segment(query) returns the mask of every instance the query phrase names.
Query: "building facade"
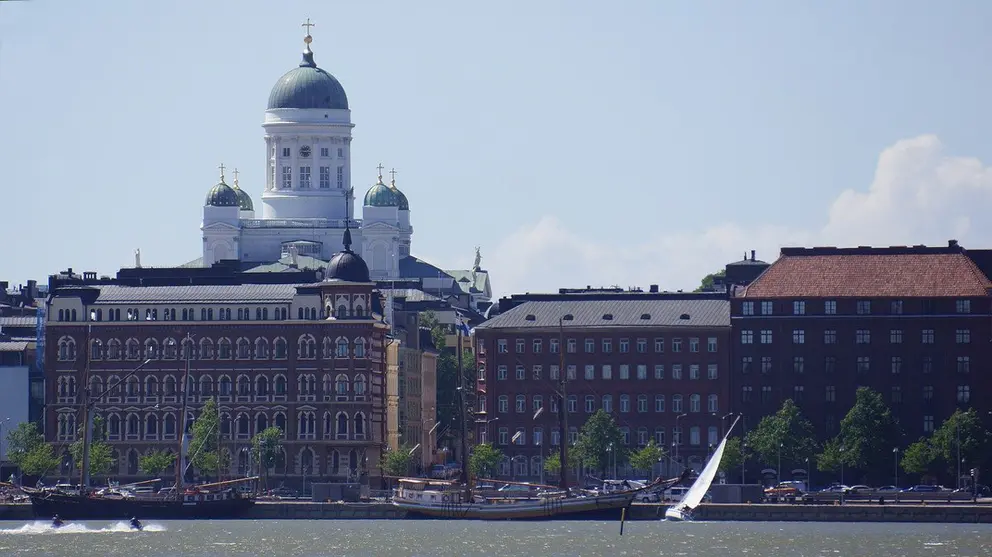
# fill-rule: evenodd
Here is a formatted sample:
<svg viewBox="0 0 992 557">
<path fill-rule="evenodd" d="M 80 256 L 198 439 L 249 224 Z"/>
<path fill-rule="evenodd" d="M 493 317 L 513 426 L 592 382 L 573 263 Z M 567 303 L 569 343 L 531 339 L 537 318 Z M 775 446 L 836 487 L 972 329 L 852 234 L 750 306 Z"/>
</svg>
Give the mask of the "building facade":
<svg viewBox="0 0 992 557">
<path fill-rule="evenodd" d="M 214 399 L 220 407 L 222 451 L 227 453 L 231 464 L 228 475 L 248 474 L 251 437 L 271 425 L 284 430 L 284 440 L 270 478 L 296 486 L 304 477 L 316 481 L 356 480 L 366 476 L 377 486 L 379 454 L 385 439 L 385 340 L 388 327 L 381 319 L 382 306 L 363 260 L 350 250 L 350 235 L 346 229 L 345 248 L 329 263 L 323 283 L 165 286 L 83 285 L 54 288 L 48 302 L 46 337 L 47 437 L 64 456 L 63 476 L 74 469 L 66 447 L 76 439 L 86 387 L 95 399 L 95 413 L 103 418 L 115 463 L 110 475 L 131 481 L 143 475 L 138 468 L 140 456 L 156 450 L 178 451 L 184 378 L 188 364 L 189 378 L 185 392 L 188 401 L 187 428 L 206 400 Z M 120 381 L 147 360 L 139 372 Z"/>
<path fill-rule="evenodd" d="M 543 474 L 543 459 L 563 441 L 558 425 L 558 411 L 568 411 L 567 443 L 574 443 L 587 417 L 602 408 L 618 422 L 630 450 L 646 445 L 652 438 L 668 452 L 670 458 L 660 463 L 655 473 L 668 473 L 674 460 L 700 470 L 711 447 L 718 444 L 727 410 L 730 327 L 729 304 L 725 295 L 582 291 L 555 295 L 517 296 L 499 305 L 512 308 L 475 328 L 478 356 L 477 439 L 493 443 L 507 455 L 500 474 L 505 477 L 539 479 Z M 565 405 L 556 396 L 562 374 L 567 376 Z"/>
<path fill-rule="evenodd" d="M 793 399 L 811 421 L 822 440 L 838 434 L 840 421 L 853 405 L 858 386 L 868 386 L 882 394 L 907 435 L 902 448 L 938 427 L 956 409 L 976 408 L 984 417 L 992 407 L 982 396 L 992 385 L 984 371 L 990 364 L 989 342 L 992 337 L 992 307 L 989 295 L 990 282 L 961 247 L 952 241 L 947 248 L 909 247 L 879 248 L 785 248 L 776 262 L 731 301 L 734 353 L 732 380 L 733 409 L 744 414 L 746 429 L 756 426 L 761 417 L 775 412 L 785 399 Z"/>
</svg>

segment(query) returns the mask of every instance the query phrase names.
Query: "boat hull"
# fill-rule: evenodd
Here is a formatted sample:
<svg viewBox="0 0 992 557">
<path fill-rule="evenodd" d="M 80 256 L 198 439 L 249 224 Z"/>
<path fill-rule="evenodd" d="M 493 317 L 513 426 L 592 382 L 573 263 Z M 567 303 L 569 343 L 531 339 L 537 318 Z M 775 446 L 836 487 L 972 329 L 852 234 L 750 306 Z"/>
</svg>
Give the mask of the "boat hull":
<svg viewBox="0 0 992 557">
<path fill-rule="evenodd" d="M 110 499 L 53 493 L 30 495 L 35 516 L 41 518 L 49 518 L 58 514 L 63 520 L 125 520 L 136 517 L 142 520 L 153 519 L 214 519 L 237 518 L 243 516 L 255 503 L 251 498 L 238 497 L 199 501 L 189 501 L 135 498 L 129 499 Z"/>
<path fill-rule="evenodd" d="M 438 519 L 490 520 L 497 521 L 520 520 L 619 520 L 623 509 L 628 508 L 632 503 L 633 495 L 627 494 L 557 499 L 531 500 L 509 503 L 455 503 L 427 504 L 394 500 L 393 504 L 407 512 L 409 518 Z"/>
<path fill-rule="evenodd" d="M 665 519 L 672 521 L 691 521 L 691 516 L 688 511 L 678 509 L 674 507 L 669 507 L 665 512 Z"/>
</svg>

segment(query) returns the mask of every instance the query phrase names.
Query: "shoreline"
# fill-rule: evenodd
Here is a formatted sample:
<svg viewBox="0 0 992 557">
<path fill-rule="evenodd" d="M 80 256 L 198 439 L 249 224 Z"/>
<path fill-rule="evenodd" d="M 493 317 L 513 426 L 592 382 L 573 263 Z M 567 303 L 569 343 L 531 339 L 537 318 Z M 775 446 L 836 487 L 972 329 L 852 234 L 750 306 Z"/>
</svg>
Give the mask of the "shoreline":
<svg viewBox="0 0 992 557">
<path fill-rule="evenodd" d="M 978 503 L 889 504 L 885 505 L 871 504 L 703 504 L 695 511 L 695 519 L 702 521 L 820 522 L 983 523 L 992 523 L 992 504 Z M 361 503 L 294 501 L 259 501 L 239 520 L 417 520 L 407 517 L 405 512 L 386 502 Z M 627 520 L 640 521 L 663 520 L 666 504 L 633 504 L 627 515 Z M 23 521 L 37 520 L 30 504 L 0 504 L 0 520 Z"/>
</svg>

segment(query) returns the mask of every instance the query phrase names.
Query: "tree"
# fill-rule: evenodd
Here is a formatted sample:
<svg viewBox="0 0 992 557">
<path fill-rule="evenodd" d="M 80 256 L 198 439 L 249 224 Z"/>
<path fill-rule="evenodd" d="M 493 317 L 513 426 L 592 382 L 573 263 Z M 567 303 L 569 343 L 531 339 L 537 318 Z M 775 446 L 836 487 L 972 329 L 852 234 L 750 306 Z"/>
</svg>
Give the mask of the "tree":
<svg viewBox="0 0 992 557">
<path fill-rule="evenodd" d="M 9 431 L 7 435 L 7 459 L 21 469 L 22 473 L 32 476 L 41 476 L 52 470 L 56 470 L 59 465 L 59 459 L 55 456 L 53 447 L 45 443 L 44 436 L 38 429 L 37 424 L 32 422 L 19 423 L 17 428 Z"/>
<path fill-rule="evenodd" d="M 390 450 L 383 453 L 380 465 L 384 475 L 393 476 L 404 476 L 408 474 L 413 460 L 410 452 L 410 448 L 405 446 L 401 446 L 396 450 Z"/>
<path fill-rule="evenodd" d="M 92 437 L 89 446 L 89 472 L 91 476 L 107 474 L 111 469 L 113 460 L 111 447 L 104 440 L 104 419 L 100 416 L 95 416 L 93 420 L 94 424 Z M 85 424 L 80 424 L 77 434 L 77 440 L 70 445 L 70 453 L 77 469 L 82 468 L 84 438 L 85 434 Z"/>
<path fill-rule="evenodd" d="M 714 279 L 719 278 L 724 278 L 726 274 L 725 270 L 720 270 L 720 271 L 706 275 L 701 281 L 700 286 L 695 289 L 694 292 L 700 292 L 707 291 L 713 287 Z"/>
<path fill-rule="evenodd" d="M 990 438 L 990 433 L 983 425 L 977 413 L 973 408 L 965 412 L 958 410 L 944 421 L 940 427 L 932 433 L 930 440 L 931 450 L 936 458 L 940 460 L 947 474 L 956 477 L 958 468 L 958 457 L 962 460 L 961 469 L 965 470 L 971 466 L 976 466 L 984 460 L 987 445 Z M 959 480 L 955 479 L 953 483 L 956 487 Z"/>
<path fill-rule="evenodd" d="M 777 463 L 780 455 L 783 462 L 795 464 L 801 462 L 813 455 L 816 449 L 816 445 L 813 426 L 802 414 L 799 408 L 791 399 L 787 399 L 775 414 L 763 418 L 755 429 L 749 432 L 746 437 L 746 443 L 761 460 L 763 464 Z"/>
<path fill-rule="evenodd" d="M 665 451 L 655 443 L 654 439 L 651 439 L 647 445 L 631 454 L 629 458 L 630 462 L 632 468 L 638 471 L 642 471 L 650 474 L 654 467 L 665 455 Z"/>
<path fill-rule="evenodd" d="M 744 459 L 740 437 L 732 437 L 727 440 L 722 459 L 719 465 L 718 470 L 729 476 L 735 472 L 739 472 Z"/>
<path fill-rule="evenodd" d="M 189 446 L 189 451 L 192 465 L 203 474 L 213 474 L 219 477 L 219 470 L 226 469 L 229 465 L 227 456 L 218 454 L 219 431 L 218 429 L 220 424 L 218 407 L 214 399 L 209 399 L 202 407 L 199 415 L 194 421 L 191 429 L 192 434 Z"/>
<path fill-rule="evenodd" d="M 461 431 L 461 423 L 466 417 L 461 409 L 469 405 L 467 401 L 462 401 L 457 388 L 462 385 L 473 385 L 475 380 L 475 360 L 473 354 L 467 350 L 462 353 L 462 378 L 459 374 L 456 347 L 448 348 L 446 344 L 446 338 L 449 333 L 449 327 L 440 323 L 434 311 L 427 311 L 420 314 L 420 324 L 431 331 L 432 340 L 439 354 L 436 366 L 436 410 L 437 420 L 447 426 L 444 435 L 438 438 L 455 438 Z"/>
<path fill-rule="evenodd" d="M 613 418 L 600 408 L 596 413 L 589 417 L 579 433 L 579 437 L 575 447 L 576 456 L 588 466 L 599 471 L 601 476 L 605 477 L 607 469 L 614 465 L 621 466 L 628 460 L 629 450 L 623 442 L 623 434 Z"/>
<path fill-rule="evenodd" d="M 897 446 L 900 436 L 898 424 L 879 393 L 867 387 L 858 387 L 855 404 L 841 421 L 839 434 L 824 445 L 824 450 L 818 457 L 818 469 L 825 471 L 835 471 L 843 465 L 860 471 L 871 480 L 886 480 L 892 463 L 892 449 Z"/>
<path fill-rule="evenodd" d="M 560 455 L 556 450 L 554 452 L 544 459 L 543 463 L 545 472 L 554 475 L 560 474 L 561 464 Z"/>
<path fill-rule="evenodd" d="M 149 475 L 160 475 L 170 466 L 175 462 L 175 454 L 163 451 L 156 451 L 140 457 L 138 466 L 141 471 Z"/>
<path fill-rule="evenodd" d="M 904 471 L 910 474 L 918 475 L 922 478 L 936 476 L 942 468 L 942 461 L 933 449 L 930 437 L 921 437 L 918 441 L 913 443 L 906 448 L 901 459 L 900 464 Z"/>
<path fill-rule="evenodd" d="M 251 459 L 259 465 L 260 473 L 264 476 L 266 488 L 268 485 L 268 479 L 269 469 L 275 466 L 280 450 L 283 433 L 279 427 L 271 426 L 256 434 L 252 439 Z"/>
<path fill-rule="evenodd" d="M 469 459 L 469 469 L 473 476 L 486 478 L 491 477 L 496 474 L 500 463 L 504 457 L 502 451 L 494 447 L 488 443 L 484 443 L 475 446 Z"/>
<path fill-rule="evenodd" d="M 816 456 L 817 470 L 824 472 L 837 472 L 841 470 L 842 466 L 850 466 L 850 464 L 844 460 L 845 456 L 844 451 L 841 450 L 841 444 L 839 439 L 836 437 L 829 440 L 823 445 L 823 450 Z"/>
</svg>

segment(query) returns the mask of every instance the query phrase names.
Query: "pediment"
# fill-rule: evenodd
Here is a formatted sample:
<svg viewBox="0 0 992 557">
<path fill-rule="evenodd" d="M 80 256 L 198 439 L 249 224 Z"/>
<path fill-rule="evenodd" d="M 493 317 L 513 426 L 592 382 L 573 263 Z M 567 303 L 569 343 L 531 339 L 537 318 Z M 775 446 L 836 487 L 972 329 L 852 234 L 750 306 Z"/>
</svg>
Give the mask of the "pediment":
<svg viewBox="0 0 992 557">
<path fill-rule="evenodd" d="M 388 231 L 395 232 L 399 230 L 398 226 L 393 225 L 383 222 L 374 222 L 372 223 L 367 223 L 362 226 L 363 233 L 366 231 Z"/>
<path fill-rule="evenodd" d="M 206 230 L 217 231 L 236 231 L 240 230 L 240 227 L 232 225 L 228 223 L 222 222 L 215 222 L 201 227 L 201 230 L 208 231 Z"/>
</svg>

